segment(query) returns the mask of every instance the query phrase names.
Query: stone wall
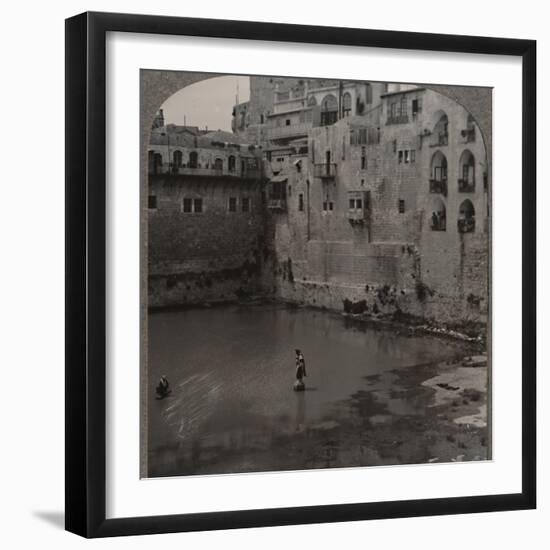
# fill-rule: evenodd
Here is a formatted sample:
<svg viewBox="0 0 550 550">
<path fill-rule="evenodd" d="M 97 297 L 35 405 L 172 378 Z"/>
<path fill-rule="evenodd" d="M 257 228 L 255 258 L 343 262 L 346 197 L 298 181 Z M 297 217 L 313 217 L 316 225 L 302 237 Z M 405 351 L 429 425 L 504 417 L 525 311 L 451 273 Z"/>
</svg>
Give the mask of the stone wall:
<svg viewBox="0 0 550 550">
<path fill-rule="evenodd" d="M 262 196 L 262 184 L 258 182 L 212 176 L 211 178 L 197 178 L 182 176 L 150 175 L 149 193 L 156 197 L 156 208 L 148 209 L 148 246 L 149 306 L 176 305 L 233 299 L 243 294 L 257 292 L 265 245 L 265 214 Z M 184 212 L 184 199 L 201 199 L 201 212 Z M 236 212 L 229 209 L 230 199 L 235 199 Z M 248 199 L 249 211 L 243 211 L 244 199 Z"/>
</svg>

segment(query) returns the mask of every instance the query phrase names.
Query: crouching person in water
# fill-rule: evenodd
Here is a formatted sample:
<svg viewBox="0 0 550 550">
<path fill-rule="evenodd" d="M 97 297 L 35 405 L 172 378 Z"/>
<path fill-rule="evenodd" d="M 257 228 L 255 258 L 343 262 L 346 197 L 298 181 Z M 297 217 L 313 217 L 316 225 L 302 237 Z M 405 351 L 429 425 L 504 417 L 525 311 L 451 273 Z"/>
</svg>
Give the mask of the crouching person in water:
<svg viewBox="0 0 550 550">
<path fill-rule="evenodd" d="M 171 392 L 169 388 L 169 383 L 165 375 L 162 375 L 156 388 L 157 398 L 158 399 L 162 399 L 168 396 Z"/>
<path fill-rule="evenodd" d="M 294 385 L 294 391 L 302 391 L 305 389 L 305 385 L 303 379 L 306 375 L 305 359 L 302 353 L 299 349 L 296 349 L 296 381 Z"/>
</svg>

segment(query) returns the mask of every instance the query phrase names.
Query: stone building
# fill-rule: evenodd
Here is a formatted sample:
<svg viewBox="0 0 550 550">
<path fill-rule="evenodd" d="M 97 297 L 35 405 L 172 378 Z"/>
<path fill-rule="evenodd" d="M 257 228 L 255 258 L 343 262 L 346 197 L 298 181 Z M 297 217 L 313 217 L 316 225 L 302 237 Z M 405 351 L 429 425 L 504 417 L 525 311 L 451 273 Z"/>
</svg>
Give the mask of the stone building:
<svg viewBox="0 0 550 550">
<path fill-rule="evenodd" d="M 478 124 L 462 105 L 442 94 L 425 87 L 382 83 L 250 76 L 250 100 L 233 107 L 232 133 L 204 131 L 194 127 L 166 126 L 160 113 L 152 130 L 149 151 L 149 235 L 150 305 L 229 299 L 240 293 L 263 292 L 288 301 L 341 310 L 389 313 L 401 312 L 442 321 L 486 321 L 488 312 L 489 232 L 489 173 L 486 145 Z"/>
<path fill-rule="evenodd" d="M 340 310 L 343 303 L 358 303 L 373 312 L 404 312 L 445 321 L 468 320 L 486 322 L 488 307 L 489 209 L 487 156 L 482 134 L 474 119 L 461 105 L 439 93 L 425 88 L 377 83 L 306 83 L 302 89 L 280 92 L 274 88 L 273 112 L 266 120 L 268 138 L 263 144 L 265 171 L 270 180 L 268 186 L 272 241 L 275 258 L 276 292 L 283 299 Z"/>
<path fill-rule="evenodd" d="M 262 201 L 262 166 L 258 146 L 246 144 L 232 133 L 201 131 L 197 128 L 169 125 L 153 127 L 148 150 L 148 232 L 149 306 L 177 305 L 234 299 L 236 294 L 257 291 L 264 234 L 265 219 Z"/>
</svg>

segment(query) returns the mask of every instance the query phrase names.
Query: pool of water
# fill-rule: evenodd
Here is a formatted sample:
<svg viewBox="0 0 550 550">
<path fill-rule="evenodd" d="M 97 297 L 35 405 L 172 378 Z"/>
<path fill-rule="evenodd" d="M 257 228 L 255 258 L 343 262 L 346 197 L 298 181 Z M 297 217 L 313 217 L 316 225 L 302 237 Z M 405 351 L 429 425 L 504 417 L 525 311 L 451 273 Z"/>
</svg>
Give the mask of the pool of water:
<svg viewBox="0 0 550 550">
<path fill-rule="evenodd" d="M 454 358 L 460 350 L 457 343 L 427 336 L 406 337 L 392 331 L 361 327 L 337 314 L 308 308 L 291 308 L 270 304 L 254 306 L 234 305 L 204 309 L 150 313 L 148 331 L 148 450 L 150 475 L 174 475 L 182 473 L 201 473 L 208 464 L 208 472 L 257 469 L 253 462 L 247 466 L 247 456 L 261 451 L 267 456 L 281 435 L 325 423 L 329 428 L 338 404 L 366 386 L 366 377 L 390 371 Z M 292 390 L 295 377 L 295 348 L 300 348 L 305 356 L 307 370 L 306 391 L 300 394 Z M 155 387 L 161 374 L 166 374 L 173 390 L 169 398 L 162 400 L 155 400 Z M 391 404 L 394 409 L 406 409 L 407 403 L 394 399 Z M 240 466 L 231 466 L 237 460 Z"/>
</svg>

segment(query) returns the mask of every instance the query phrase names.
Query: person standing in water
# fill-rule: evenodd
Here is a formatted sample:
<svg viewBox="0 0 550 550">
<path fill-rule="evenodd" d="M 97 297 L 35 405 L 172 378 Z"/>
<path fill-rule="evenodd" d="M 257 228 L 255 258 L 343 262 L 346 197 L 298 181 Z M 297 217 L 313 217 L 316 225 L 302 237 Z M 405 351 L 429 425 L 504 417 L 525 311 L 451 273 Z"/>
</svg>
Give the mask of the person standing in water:
<svg viewBox="0 0 550 550">
<path fill-rule="evenodd" d="M 160 379 L 156 389 L 157 397 L 158 399 L 162 399 L 168 396 L 170 392 L 169 385 L 169 383 L 165 375 L 162 375 Z"/>
<path fill-rule="evenodd" d="M 305 361 L 304 356 L 301 351 L 302 350 L 296 349 L 296 378 L 297 382 L 295 384 L 295 389 L 304 389 L 305 385 L 304 386 L 303 378 L 307 376 L 306 372 Z"/>
</svg>

